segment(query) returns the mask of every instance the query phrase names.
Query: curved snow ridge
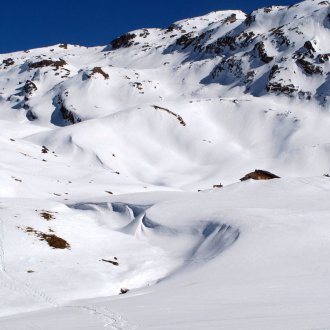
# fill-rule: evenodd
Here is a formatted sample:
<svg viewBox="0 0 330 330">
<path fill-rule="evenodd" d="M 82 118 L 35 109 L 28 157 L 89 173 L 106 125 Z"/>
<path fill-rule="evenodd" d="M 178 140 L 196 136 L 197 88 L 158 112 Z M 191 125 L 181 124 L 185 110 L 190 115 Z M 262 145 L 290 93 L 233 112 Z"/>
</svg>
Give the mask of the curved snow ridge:
<svg viewBox="0 0 330 330">
<path fill-rule="evenodd" d="M 238 228 L 235 228 L 230 225 L 217 223 L 213 222 L 207 222 L 202 233 L 203 236 L 199 243 L 191 253 L 191 261 L 209 260 L 215 258 L 219 254 L 232 245 L 240 236 L 240 232 Z"/>
<path fill-rule="evenodd" d="M 183 226 L 178 222 L 178 226 L 169 226 L 153 220 L 147 216 L 147 211 L 151 206 L 134 205 L 121 203 L 114 203 L 113 208 L 117 207 L 116 211 L 127 213 L 135 216 L 128 225 L 119 230 L 123 233 L 132 235 L 136 238 L 141 240 L 150 242 L 151 245 L 159 246 L 167 252 L 172 253 L 172 249 L 176 249 L 176 255 L 181 257 L 183 263 L 205 261 L 213 259 L 226 249 L 230 247 L 239 238 L 240 234 L 239 229 L 227 224 L 218 222 L 213 220 L 203 220 L 197 223 Z M 179 242 L 185 242 L 188 244 L 183 244 Z"/>
</svg>

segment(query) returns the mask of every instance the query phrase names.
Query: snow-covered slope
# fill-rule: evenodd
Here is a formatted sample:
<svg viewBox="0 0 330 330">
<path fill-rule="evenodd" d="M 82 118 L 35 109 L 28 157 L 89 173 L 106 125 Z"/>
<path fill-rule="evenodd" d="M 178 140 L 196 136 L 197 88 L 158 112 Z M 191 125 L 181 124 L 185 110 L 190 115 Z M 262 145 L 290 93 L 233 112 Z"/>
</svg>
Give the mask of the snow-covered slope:
<svg viewBox="0 0 330 330">
<path fill-rule="evenodd" d="M 330 173 L 329 56 L 330 10 L 329 1 L 306 0 L 294 6 L 261 8 L 248 15 L 239 11 L 219 11 L 177 22 L 165 29 L 144 29 L 133 31 L 113 40 L 109 45 L 89 48 L 67 44 L 0 55 L 0 296 L 0 329 L 104 329 L 290 329 L 313 329 L 330 326 L 329 306 L 330 292 L 327 288 L 329 249 L 328 229 L 330 179 L 323 174 Z M 255 168 L 270 170 L 282 178 L 266 182 L 238 182 L 241 177 Z M 48 320 L 60 320 L 51 327 Z"/>
<path fill-rule="evenodd" d="M 290 7 L 270 7 L 257 10 L 248 15 L 238 11 L 214 12 L 204 16 L 176 22 L 166 29 L 144 29 L 131 32 L 114 40 L 107 46 L 91 48 L 63 44 L 50 47 L 0 56 L 0 90 L 1 118 L 6 121 L 25 124 L 30 122 L 29 127 L 42 127 L 48 131 L 25 138 L 34 144 L 50 148 L 62 157 L 69 158 L 73 154 L 79 154 L 79 161 L 94 162 L 97 168 L 120 172 L 120 183 L 127 178 L 142 190 L 144 186 L 166 186 L 175 189 L 187 188 L 201 189 L 211 187 L 220 180 L 226 184 L 235 181 L 245 172 L 257 167 L 266 168 L 287 176 L 304 175 L 321 175 L 329 171 L 328 86 L 330 46 L 328 42 L 330 23 L 328 2 L 305 1 Z M 80 123 L 74 127 L 60 128 L 73 123 Z M 323 160 L 315 165 L 315 156 Z"/>
</svg>

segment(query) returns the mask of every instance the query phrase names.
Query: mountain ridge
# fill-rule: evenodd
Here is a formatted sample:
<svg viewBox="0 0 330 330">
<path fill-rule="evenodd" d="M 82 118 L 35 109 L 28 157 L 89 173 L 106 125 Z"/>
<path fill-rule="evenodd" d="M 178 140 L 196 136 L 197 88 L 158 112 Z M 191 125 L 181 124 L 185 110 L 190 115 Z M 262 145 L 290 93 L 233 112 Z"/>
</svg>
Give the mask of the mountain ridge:
<svg viewBox="0 0 330 330">
<path fill-rule="evenodd" d="M 289 7 L 265 7 L 246 15 L 239 11 L 214 12 L 203 16 L 178 21 L 164 29 L 143 29 L 132 31 L 115 39 L 108 45 L 90 48 L 66 44 L 1 55 L 0 64 L 0 325 L 0 329 L 97 330 L 239 329 L 304 330 L 327 328 L 329 324 L 329 225 L 330 171 L 329 54 L 330 7 L 328 2 L 308 0 Z"/>
</svg>

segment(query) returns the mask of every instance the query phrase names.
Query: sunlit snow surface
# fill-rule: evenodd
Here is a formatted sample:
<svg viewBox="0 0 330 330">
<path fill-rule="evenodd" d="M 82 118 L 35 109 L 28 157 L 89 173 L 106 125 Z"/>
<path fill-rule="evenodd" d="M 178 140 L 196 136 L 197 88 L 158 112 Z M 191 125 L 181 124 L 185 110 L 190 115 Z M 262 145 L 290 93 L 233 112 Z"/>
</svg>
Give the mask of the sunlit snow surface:
<svg viewBox="0 0 330 330">
<path fill-rule="evenodd" d="M 44 330 L 99 329 L 156 329 L 169 330 L 250 329 L 303 330 L 330 329 L 330 178 L 323 174 L 330 174 L 329 60 L 329 3 L 309 0 L 291 7 L 273 7 L 254 11 L 250 17 L 239 11 L 214 12 L 204 16 L 181 21 L 167 29 L 137 30 L 132 43 L 116 49 L 106 46 L 91 48 L 69 45 L 61 45 L 0 56 L 0 300 L 0 330 L 40 329 Z M 238 181 L 241 177 L 257 168 L 272 171 L 282 178 L 266 181 Z M 267 91 L 267 86 L 278 83 L 296 88 L 292 93 Z M 253 41 L 222 39 L 226 36 L 241 36 L 253 31 Z M 297 60 L 303 58 L 316 73 L 307 74 Z M 261 61 L 258 45 L 261 41 L 270 60 Z M 223 42 L 228 43 L 217 54 L 213 50 Z M 186 45 L 177 40 L 185 34 Z M 224 188 L 212 188 L 222 183 Z"/>
</svg>

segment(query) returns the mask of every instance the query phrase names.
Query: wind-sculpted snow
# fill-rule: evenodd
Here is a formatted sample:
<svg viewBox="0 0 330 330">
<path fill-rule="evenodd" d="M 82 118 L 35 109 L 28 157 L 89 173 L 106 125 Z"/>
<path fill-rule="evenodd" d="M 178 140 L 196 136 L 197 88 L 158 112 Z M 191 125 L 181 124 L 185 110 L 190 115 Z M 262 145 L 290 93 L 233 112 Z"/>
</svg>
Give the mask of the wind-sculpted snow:
<svg viewBox="0 0 330 330">
<path fill-rule="evenodd" d="M 327 284 L 328 262 L 329 199 L 330 185 L 329 178 L 279 179 L 262 182 L 247 181 L 204 193 L 187 193 L 167 192 L 120 195 L 92 202 L 80 202 L 69 206 L 44 200 L 30 199 L 23 200 L 1 199 L 2 234 L 1 239 L 2 262 L 1 285 L 3 315 L 18 314 L 0 319 L 1 328 L 5 329 L 44 326 L 46 320 L 55 319 L 66 329 L 79 329 L 85 323 L 93 330 L 106 325 L 115 329 L 179 329 L 181 324 L 192 329 L 200 329 L 201 321 L 207 330 L 222 327 L 230 329 L 270 328 L 275 329 L 301 329 L 326 328 L 329 321 L 327 309 L 330 296 Z M 53 250 L 45 243 L 17 228 L 24 224 L 40 231 L 50 229 L 70 243 L 71 250 Z M 47 221 L 40 216 L 41 210 L 54 214 L 55 219 Z M 48 310 L 19 315 L 20 312 L 44 307 Z M 122 288 L 131 290 L 124 295 L 118 295 Z M 48 324 L 51 330 L 58 326 L 56 322 Z"/>
</svg>

